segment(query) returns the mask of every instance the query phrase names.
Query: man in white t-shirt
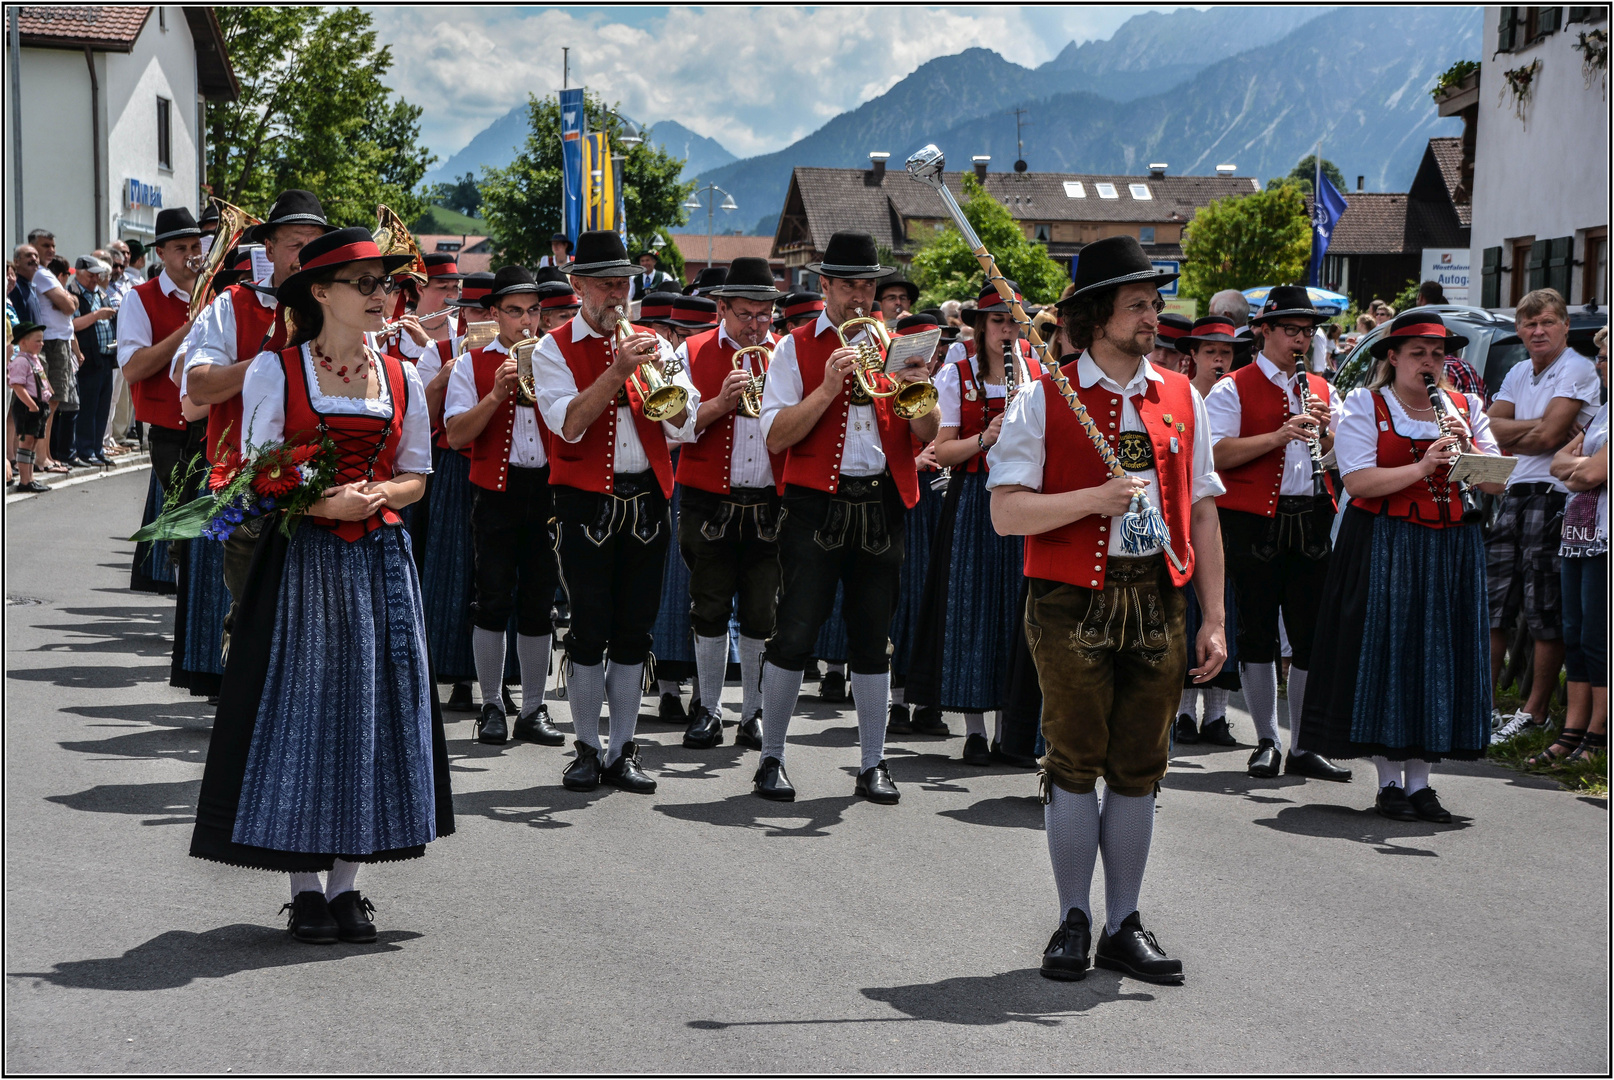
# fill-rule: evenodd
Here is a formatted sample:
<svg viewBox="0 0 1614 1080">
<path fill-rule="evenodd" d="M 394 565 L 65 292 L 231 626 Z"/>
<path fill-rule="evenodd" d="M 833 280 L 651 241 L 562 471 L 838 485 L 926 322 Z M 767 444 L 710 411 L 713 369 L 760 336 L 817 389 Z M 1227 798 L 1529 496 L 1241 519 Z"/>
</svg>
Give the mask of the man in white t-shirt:
<svg viewBox="0 0 1614 1080">
<path fill-rule="evenodd" d="M 1491 626 L 1493 683 L 1500 675 L 1509 636 L 1521 611 L 1534 643 L 1534 672 L 1530 697 L 1492 736 L 1495 745 L 1545 722 L 1548 701 L 1564 659 L 1559 550 L 1567 489 L 1549 471 L 1554 456 L 1590 419 L 1601 401 L 1600 381 L 1592 361 L 1567 347 L 1568 313 L 1564 300 L 1554 289 L 1528 292 L 1517 304 L 1516 329 L 1529 354 L 1529 360 L 1510 369 L 1487 414 L 1500 449 L 1518 459 L 1487 542 L 1487 575 Z"/>
<path fill-rule="evenodd" d="M 57 414 L 76 414 L 79 407 L 75 361 L 72 344 L 72 320 L 77 308 L 77 301 L 47 267 L 55 256 L 55 237 L 47 230 L 35 229 L 29 235 L 29 241 L 39 253 L 39 266 L 31 280 L 34 317 L 44 328 L 44 344 L 43 355 L 52 392 L 50 414 L 42 444 L 47 450 L 52 445 L 51 434 Z M 45 467 L 49 469 L 56 465 L 53 455 Z"/>
</svg>

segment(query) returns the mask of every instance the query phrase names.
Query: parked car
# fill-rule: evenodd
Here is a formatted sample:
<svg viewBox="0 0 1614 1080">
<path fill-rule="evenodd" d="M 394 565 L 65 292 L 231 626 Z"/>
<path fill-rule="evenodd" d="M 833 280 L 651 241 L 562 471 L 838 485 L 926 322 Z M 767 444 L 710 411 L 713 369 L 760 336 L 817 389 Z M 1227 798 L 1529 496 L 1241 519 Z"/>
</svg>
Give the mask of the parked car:
<svg viewBox="0 0 1614 1080">
<path fill-rule="evenodd" d="M 1435 305 L 1413 310 L 1438 314 L 1451 330 L 1468 338 L 1470 343 L 1456 354 L 1469 362 L 1480 375 L 1487 389 L 1487 400 L 1499 388 L 1508 370 L 1527 355 L 1511 316 L 1480 308 L 1461 305 Z M 1386 322 L 1361 336 L 1348 356 L 1340 365 L 1334 381 L 1337 393 L 1342 397 L 1365 384 L 1371 375 L 1374 361 L 1370 350 L 1372 345 L 1389 333 L 1391 322 Z"/>
</svg>

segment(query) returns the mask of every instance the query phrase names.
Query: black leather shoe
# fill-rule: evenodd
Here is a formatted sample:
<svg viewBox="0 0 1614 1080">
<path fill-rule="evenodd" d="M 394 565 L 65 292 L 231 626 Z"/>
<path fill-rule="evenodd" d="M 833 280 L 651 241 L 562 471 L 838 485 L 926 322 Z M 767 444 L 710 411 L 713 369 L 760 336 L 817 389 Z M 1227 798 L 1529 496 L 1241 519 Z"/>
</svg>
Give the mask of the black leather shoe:
<svg viewBox="0 0 1614 1080">
<path fill-rule="evenodd" d="M 941 709 L 931 706 L 925 706 L 914 710 L 912 721 L 913 732 L 920 734 L 945 738 L 951 736 L 950 730 L 942 717 Z"/>
<path fill-rule="evenodd" d="M 475 712 L 479 709 L 472 700 L 471 686 L 467 683 L 455 683 L 452 688 L 450 696 L 443 709 L 447 711 L 464 712 Z"/>
<path fill-rule="evenodd" d="M 489 703 L 483 705 L 480 715 L 475 723 L 476 738 L 481 743 L 489 745 L 502 745 L 508 741 L 508 727 L 505 713 L 495 704 Z"/>
<path fill-rule="evenodd" d="M 762 748 L 761 709 L 759 709 L 752 716 L 741 723 L 735 737 L 736 745 L 758 750 Z"/>
<path fill-rule="evenodd" d="M 893 704 L 889 707 L 887 731 L 889 735 L 911 735 L 914 731 L 908 707 L 904 704 Z"/>
<path fill-rule="evenodd" d="M 369 917 L 374 911 L 373 904 L 356 890 L 349 890 L 328 901 L 329 910 L 338 927 L 338 935 L 341 941 L 352 943 L 373 943 L 377 937 L 376 927 Z"/>
<path fill-rule="evenodd" d="M 658 716 L 662 723 L 681 725 L 687 724 L 689 717 L 685 710 L 680 697 L 676 694 L 662 694 L 659 699 Z"/>
<path fill-rule="evenodd" d="M 1450 823 L 1453 817 L 1441 804 L 1433 788 L 1425 787 L 1407 796 L 1407 801 L 1420 819 L 1437 823 Z"/>
<path fill-rule="evenodd" d="M 1020 768 L 1030 769 L 1037 768 L 1041 765 L 1035 756 L 1021 755 L 1004 750 L 1001 742 L 993 742 L 990 751 L 991 757 L 994 762 Z"/>
<path fill-rule="evenodd" d="M 329 908 L 323 893 L 310 890 L 298 893 L 292 902 L 283 905 L 281 912 L 289 912 L 287 926 L 292 937 L 299 942 L 319 944 L 330 944 L 339 941 L 339 927 Z"/>
<path fill-rule="evenodd" d="M 1399 784 L 1390 784 L 1380 789 L 1376 798 L 1375 809 L 1380 816 L 1393 820 L 1410 822 L 1420 820 L 1419 815 Z"/>
<path fill-rule="evenodd" d="M 986 736 L 980 733 L 970 733 L 966 738 L 962 753 L 962 761 L 967 764 L 976 765 L 988 765 L 992 763 L 992 755 Z"/>
<path fill-rule="evenodd" d="M 592 791 L 598 787 L 601 777 L 601 767 L 598 749 L 577 740 L 574 744 L 577 757 L 563 772 L 562 780 L 563 786 L 569 790 L 585 792 Z"/>
<path fill-rule="evenodd" d="M 1272 778 L 1278 775 L 1282 757 L 1273 740 L 1269 739 L 1260 739 L 1256 750 L 1251 756 L 1248 763 L 1248 774 L 1253 777 L 1262 778 Z"/>
<path fill-rule="evenodd" d="M 796 791 L 790 782 L 780 759 L 770 756 L 763 759 L 754 777 L 753 789 L 755 794 L 772 801 L 793 802 L 796 796 Z"/>
<path fill-rule="evenodd" d="M 1322 755 L 1306 751 L 1296 752 L 1292 751 L 1288 754 L 1284 773 L 1302 775 L 1307 777 L 1338 782 L 1351 782 L 1352 770 L 1338 766 Z"/>
<path fill-rule="evenodd" d="M 601 774 L 602 782 L 625 791 L 642 794 L 654 793 L 657 789 L 657 781 L 644 772 L 639 764 L 637 744 L 633 741 L 624 742 L 621 753 Z"/>
<path fill-rule="evenodd" d="M 818 695 L 820 699 L 827 702 L 842 703 L 846 702 L 848 698 L 846 679 L 843 673 L 835 671 L 830 671 L 825 674 L 820 682 Z"/>
<path fill-rule="evenodd" d="M 1062 981 L 1079 981 L 1085 978 L 1089 965 L 1088 955 L 1091 944 L 1090 920 L 1079 908 L 1072 908 L 1051 938 L 1044 952 L 1041 964 L 1042 977 Z"/>
<path fill-rule="evenodd" d="M 722 742 L 723 726 L 720 717 L 715 715 L 703 705 L 697 705 L 691 710 L 689 724 L 682 741 L 685 748 L 706 749 L 720 746 Z"/>
<path fill-rule="evenodd" d="M 1102 933 L 1095 954 L 1095 965 L 1119 971 L 1145 981 L 1167 985 L 1181 984 L 1184 976 L 1181 961 L 1167 957 L 1161 949 L 1153 933 L 1142 928 L 1140 915 L 1134 911 L 1124 920 L 1115 936 L 1110 936 L 1107 929 Z"/>
<path fill-rule="evenodd" d="M 1193 744 L 1198 742 L 1200 738 L 1198 725 L 1192 717 L 1186 714 L 1179 714 L 1173 728 L 1173 738 L 1175 743 L 1184 744 Z"/>
<path fill-rule="evenodd" d="M 1200 729 L 1198 737 L 1201 742 L 1227 747 L 1239 746 L 1238 740 L 1232 735 L 1228 721 L 1224 716 L 1205 722 Z"/>
<path fill-rule="evenodd" d="M 855 784 L 855 794 L 862 796 L 873 802 L 883 804 L 897 804 L 901 795 L 890 777 L 887 762 L 882 759 L 877 765 L 860 773 Z"/>
<path fill-rule="evenodd" d="M 514 738 L 550 746 L 564 746 L 565 739 L 564 734 L 558 729 L 553 724 L 546 704 L 541 704 L 531 713 L 519 716 L 513 727 Z"/>
</svg>

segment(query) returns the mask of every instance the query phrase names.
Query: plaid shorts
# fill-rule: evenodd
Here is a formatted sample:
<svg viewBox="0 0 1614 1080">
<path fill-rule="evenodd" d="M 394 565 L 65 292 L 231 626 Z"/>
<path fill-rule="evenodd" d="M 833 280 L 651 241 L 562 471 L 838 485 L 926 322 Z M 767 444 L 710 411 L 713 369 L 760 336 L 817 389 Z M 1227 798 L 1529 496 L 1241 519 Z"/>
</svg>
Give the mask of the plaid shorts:
<svg viewBox="0 0 1614 1080">
<path fill-rule="evenodd" d="M 1561 541 L 1566 495 L 1561 492 L 1526 493 L 1510 491 L 1504 495 L 1496 520 L 1487 539 L 1487 587 L 1491 629 L 1511 629 L 1521 609 L 1533 639 L 1540 641 L 1560 640 L 1562 633 L 1562 610 L 1559 548 Z"/>
<path fill-rule="evenodd" d="M 79 401 L 76 372 L 68 339 L 45 340 L 43 344 L 43 355 L 53 396 L 52 400 L 58 404 L 58 413 L 76 413 L 79 408 Z"/>
</svg>

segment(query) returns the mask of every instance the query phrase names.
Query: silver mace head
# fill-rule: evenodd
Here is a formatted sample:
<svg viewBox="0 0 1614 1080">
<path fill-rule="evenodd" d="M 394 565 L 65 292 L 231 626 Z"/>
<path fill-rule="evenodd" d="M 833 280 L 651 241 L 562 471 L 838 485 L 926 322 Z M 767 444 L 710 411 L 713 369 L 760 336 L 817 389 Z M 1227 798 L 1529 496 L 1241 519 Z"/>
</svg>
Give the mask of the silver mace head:
<svg viewBox="0 0 1614 1080">
<path fill-rule="evenodd" d="M 934 144 L 928 144 L 907 158 L 906 169 L 915 180 L 936 186 L 940 186 L 945 160 L 943 152 Z"/>
</svg>

